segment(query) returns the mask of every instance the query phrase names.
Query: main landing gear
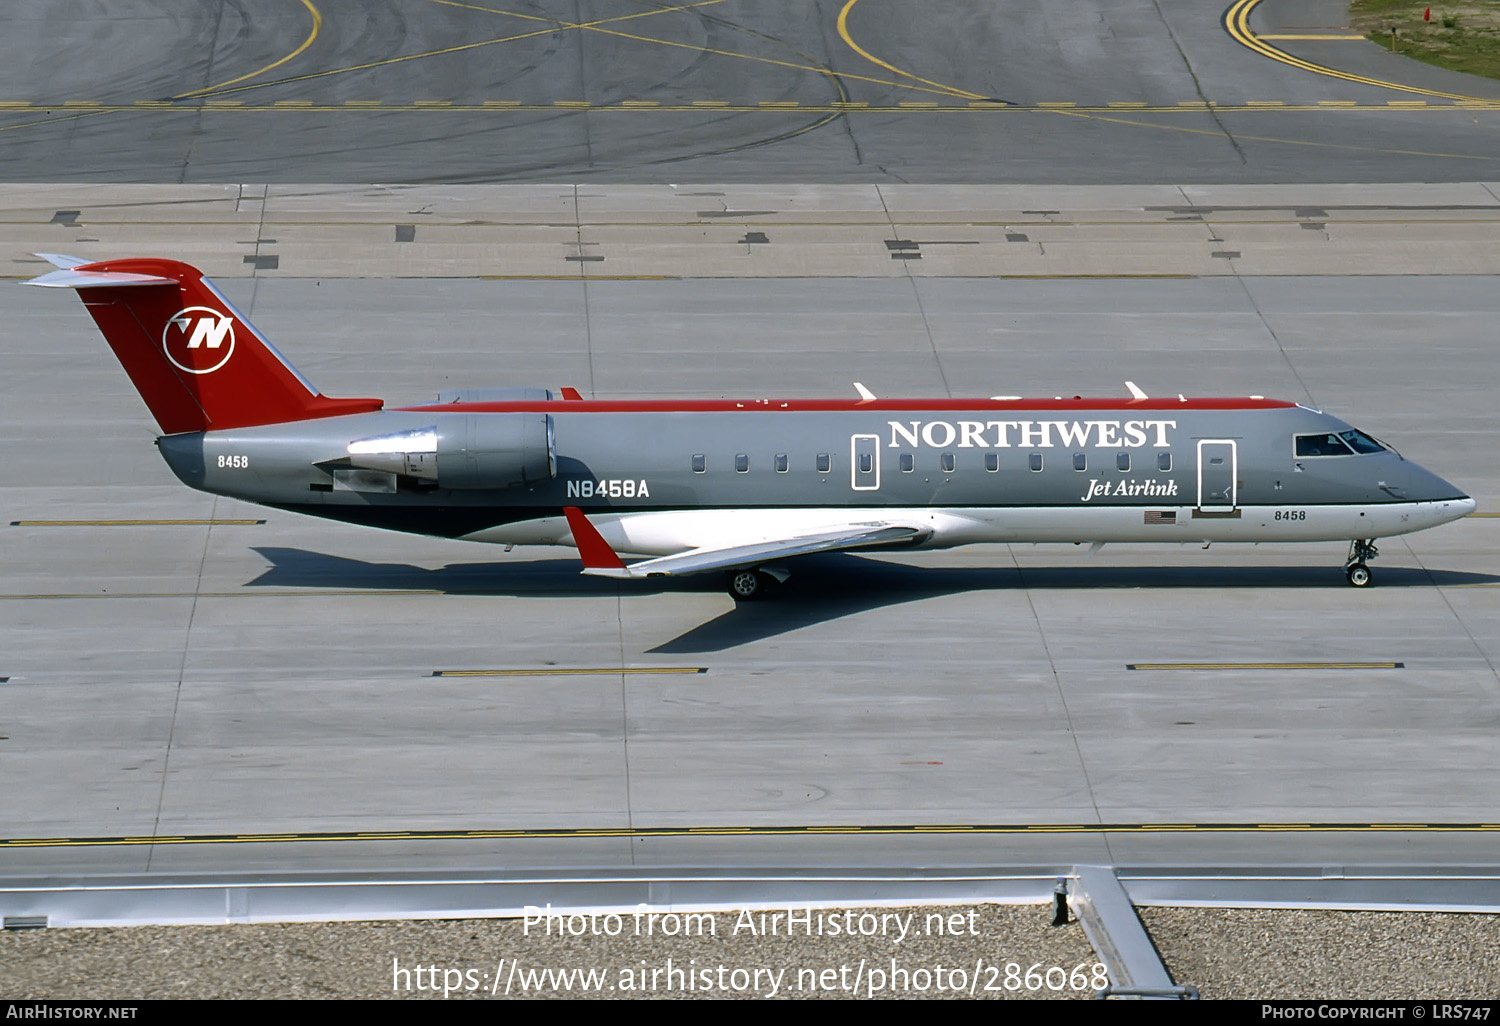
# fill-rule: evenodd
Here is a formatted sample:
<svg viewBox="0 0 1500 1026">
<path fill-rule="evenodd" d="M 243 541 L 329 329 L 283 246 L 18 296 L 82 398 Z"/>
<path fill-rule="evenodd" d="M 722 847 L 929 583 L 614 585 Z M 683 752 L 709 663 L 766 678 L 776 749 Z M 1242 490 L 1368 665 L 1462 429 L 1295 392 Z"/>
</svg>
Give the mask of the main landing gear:
<svg viewBox="0 0 1500 1026">
<path fill-rule="evenodd" d="M 1349 585 L 1356 587 L 1368 587 L 1372 581 L 1372 574 L 1366 563 L 1378 556 L 1378 550 L 1371 540 L 1353 540 L 1351 544 L 1350 552 L 1345 565 L 1345 572 Z"/>
<path fill-rule="evenodd" d="M 772 596 L 790 575 L 780 568 L 770 568 L 762 567 L 733 569 L 726 573 L 727 589 L 730 596 L 738 602 L 757 600 Z"/>
</svg>

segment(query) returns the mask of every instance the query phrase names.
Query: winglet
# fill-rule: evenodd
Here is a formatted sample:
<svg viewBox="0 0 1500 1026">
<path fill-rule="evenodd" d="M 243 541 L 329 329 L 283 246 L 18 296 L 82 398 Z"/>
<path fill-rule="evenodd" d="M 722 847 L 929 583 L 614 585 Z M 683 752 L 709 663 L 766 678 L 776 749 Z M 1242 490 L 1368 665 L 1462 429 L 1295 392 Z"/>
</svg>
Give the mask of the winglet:
<svg viewBox="0 0 1500 1026">
<path fill-rule="evenodd" d="M 603 573 L 608 576 L 626 576 L 611 571 L 625 571 L 627 567 L 578 507 L 568 506 L 563 509 L 586 572 Z"/>
<path fill-rule="evenodd" d="M 1132 381 L 1126 380 L 1125 385 L 1130 392 L 1134 400 L 1143 400 L 1148 398 L 1148 395 Z"/>
<path fill-rule="evenodd" d="M 581 401 L 582 397 L 578 390 L 571 386 L 562 386 L 560 390 L 563 399 L 570 401 Z"/>
</svg>

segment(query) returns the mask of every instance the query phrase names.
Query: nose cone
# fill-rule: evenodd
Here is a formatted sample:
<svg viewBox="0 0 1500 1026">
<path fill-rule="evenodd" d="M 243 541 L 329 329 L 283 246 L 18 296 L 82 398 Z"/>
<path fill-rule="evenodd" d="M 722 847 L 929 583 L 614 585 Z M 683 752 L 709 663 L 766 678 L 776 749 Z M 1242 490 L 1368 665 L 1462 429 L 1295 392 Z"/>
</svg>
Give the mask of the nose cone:
<svg viewBox="0 0 1500 1026">
<path fill-rule="evenodd" d="M 1476 501 L 1456 486 L 1430 471 L 1407 461 L 1400 476 L 1399 491 L 1404 492 L 1408 501 L 1429 504 L 1435 523 L 1446 523 L 1466 516 L 1475 511 Z"/>
<path fill-rule="evenodd" d="M 1473 498 L 1465 496 L 1461 499 L 1445 501 L 1442 505 L 1446 507 L 1451 507 L 1451 512 L 1445 507 L 1443 514 L 1444 522 L 1468 516 L 1475 511 L 1477 504 Z"/>
</svg>

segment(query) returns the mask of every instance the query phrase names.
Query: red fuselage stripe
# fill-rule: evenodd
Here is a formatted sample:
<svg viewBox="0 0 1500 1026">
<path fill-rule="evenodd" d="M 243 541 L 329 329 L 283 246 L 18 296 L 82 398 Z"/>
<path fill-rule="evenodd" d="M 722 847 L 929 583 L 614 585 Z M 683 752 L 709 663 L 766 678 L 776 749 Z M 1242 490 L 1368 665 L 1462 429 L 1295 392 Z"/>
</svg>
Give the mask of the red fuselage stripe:
<svg viewBox="0 0 1500 1026">
<path fill-rule="evenodd" d="M 1067 399 L 1028 399 L 1005 401 L 965 399 L 891 399 L 867 401 L 832 399 L 747 400 L 576 400 L 560 404 L 570 413 L 705 413 L 759 411 L 813 412 L 901 412 L 924 411 L 968 412 L 991 414 L 1013 411 L 1066 412 L 1285 409 L 1297 404 L 1279 400 L 1240 398 L 1151 399 L 1135 400 L 1071 398 Z M 479 413 L 543 412 L 558 409 L 561 401 L 542 402 L 528 401 L 427 404 L 398 408 L 402 412 L 452 412 Z"/>
</svg>

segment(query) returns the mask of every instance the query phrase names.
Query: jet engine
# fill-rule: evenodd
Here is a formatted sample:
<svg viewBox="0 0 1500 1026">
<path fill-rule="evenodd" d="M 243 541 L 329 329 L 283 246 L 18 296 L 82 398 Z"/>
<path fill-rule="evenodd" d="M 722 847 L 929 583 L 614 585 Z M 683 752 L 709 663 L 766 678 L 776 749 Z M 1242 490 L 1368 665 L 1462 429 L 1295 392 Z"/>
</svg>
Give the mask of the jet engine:
<svg viewBox="0 0 1500 1026">
<path fill-rule="evenodd" d="M 508 412 L 504 413 L 438 414 L 434 423 L 418 428 L 351 441 L 348 446 L 348 472 L 342 472 L 344 486 L 360 490 L 380 491 L 382 480 L 365 477 L 371 473 L 409 479 L 411 486 L 460 490 L 499 490 L 529 486 L 547 481 L 557 476 L 552 417 L 543 413 Z M 385 478 L 394 492 L 395 478 Z M 334 470 L 335 481 L 340 482 L 341 472 Z"/>
</svg>

